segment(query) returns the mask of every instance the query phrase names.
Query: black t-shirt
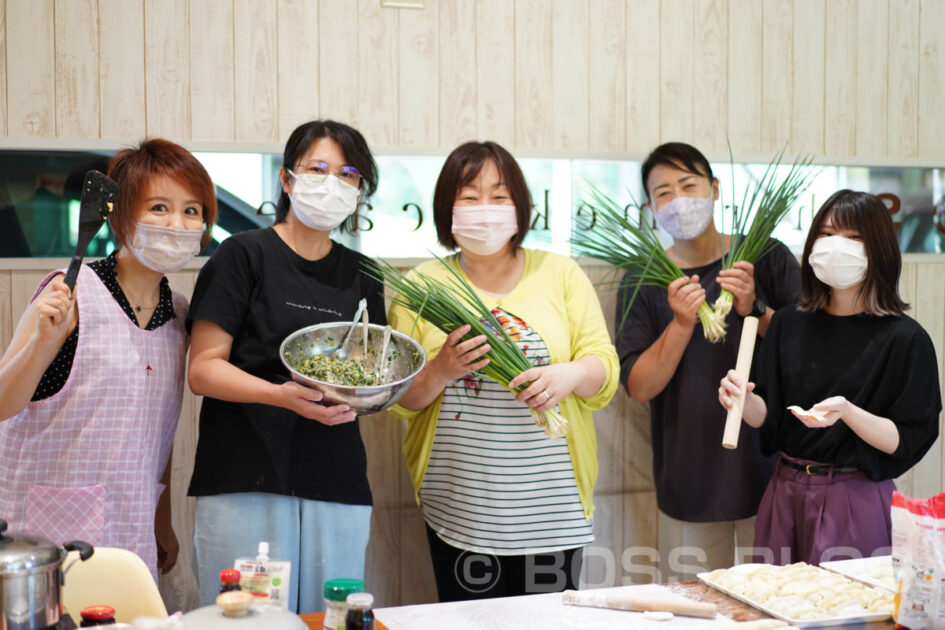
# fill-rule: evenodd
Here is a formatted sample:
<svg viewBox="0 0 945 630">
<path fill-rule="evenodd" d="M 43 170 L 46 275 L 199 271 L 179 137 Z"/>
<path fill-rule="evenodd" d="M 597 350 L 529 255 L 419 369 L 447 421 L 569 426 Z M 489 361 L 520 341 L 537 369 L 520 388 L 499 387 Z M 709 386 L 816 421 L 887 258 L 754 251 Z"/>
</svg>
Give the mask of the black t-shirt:
<svg viewBox="0 0 945 630">
<path fill-rule="evenodd" d="M 721 445 L 726 413 L 718 401 L 719 383 L 727 371 L 735 367 L 743 320 L 733 308 L 727 318 L 727 334 L 723 342 L 713 344 L 704 338 L 702 326 L 698 324 L 670 382 L 650 403 L 654 477 L 659 508 L 672 518 L 692 522 L 717 522 L 743 519 L 754 515 L 773 469 L 773 459 L 762 455 L 757 430 L 742 425 L 737 449 L 729 450 Z M 626 302 L 636 286 L 626 278 L 619 292 L 617 310 L 618 331 L 616 344 L 621 364 L 621 382 L 626 388 L 627 378 L 638 357 L 653 344 L 673 319 L 665 287 L 642 287 L 621 326 Z M 799 265 L 791 252 L 781 242 L 775 242 L 773 249 L 755 263 L 756 294 L 775 310 L 794 304 L 799 287 Z M 721 259 L 706 266 L 682 270 L 688 275 L 698 274 L 709 304 L 713 303 L 722 290 L 715 280 L 721 268 Z"/>
<path fill-rule="evenodd" d="M 802 312 L 792 308 L 778 312 L 773 319 L 764 342 L 758 365 L 756 391 L 767 402 L 768 416 L 761 429 L 763 449 L 769 453 L 781 451 L 794 457 L 860 469 L 875 481 L 897 477 L 915 465 L 934 443 L 939 431 L 939 414 L 942 407 L 934 346 L 925 330 L 909 316 L 834 316 L 822 311 Z M 871 413 L 892 420 L 899 430 L 900 440 L 898 450 L 890 456 L 867 444 L 841 420 L 825 429 L 808 428 L 785 407 L 797 404 L 806 409 L 830 397 L 839 395 Z"/>
<path fill-rule="evenodd" d="M 371 323 L 386 324 L 382 285 L 361 271 L 362 255 L 335 242 L 326 258 L 311 262 L 297 255 L 271 228 L 237 234 L 225 240 L 201 271 L 196 284 L 187 321 L 188 331 L 194 319 L 214 322 L 233 337 L 230 362 L 245 371 L 276 384 L 291 379 L 278 357 L 279 346 L 286 336 L 303 327 L 324 322 L 352 320 L 360 298 L 367 298 Z M 372 501 L 366 475 L 366 454 L 359 432 L 359 420 L 331 427 L 302 417 L 286 409 L 266 405 L 233 403 L 205 397 L 201 410 L 195 466 L 189 490 L 191 497 L 238 492 L 266 492 L 317 500 L 368 505 Z"/>
</svg>

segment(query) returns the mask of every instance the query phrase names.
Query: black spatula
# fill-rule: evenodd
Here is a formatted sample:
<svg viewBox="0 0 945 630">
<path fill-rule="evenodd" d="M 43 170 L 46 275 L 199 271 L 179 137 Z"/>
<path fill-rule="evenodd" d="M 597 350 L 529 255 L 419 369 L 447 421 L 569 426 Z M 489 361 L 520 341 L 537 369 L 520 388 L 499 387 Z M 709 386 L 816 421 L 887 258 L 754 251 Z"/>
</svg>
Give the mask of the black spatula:
<svg viewBox="0 0 945 630">
<path fill-rule="evenodd" d="M 119 188 L 116 182 L 97 170 L 91 170 L 86 173 L 81 195 L 79 215 L 79 227 L 78 240 L 75 252 L 67 269 L 64 281 L 71 291 L 74 288 L 77 276 L 87 248 L 92 239 L 97 233 L 107 218 L 119 196 Z"/>
</svg>

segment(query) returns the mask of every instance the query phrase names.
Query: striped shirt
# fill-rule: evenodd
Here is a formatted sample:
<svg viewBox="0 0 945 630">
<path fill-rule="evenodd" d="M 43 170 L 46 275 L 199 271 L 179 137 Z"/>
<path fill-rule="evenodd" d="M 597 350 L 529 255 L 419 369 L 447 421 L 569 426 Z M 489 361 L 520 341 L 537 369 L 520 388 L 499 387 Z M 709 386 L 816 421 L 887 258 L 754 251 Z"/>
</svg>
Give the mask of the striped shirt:
<svg viewBox="0 0 945 630">
<path fill-rule="evenodd" d="M 550 440 L 536 424 L 528 406 L 515 400 L 512 394 L 495 382 L 473 373 L 448 384 L 443 396 L 430 461 L 419 491 L 425 521 L 448 544 L 461 549 L 498 555 L 517 555 L 553 552 L 585 545 L 593 541 L 592 522 L 585 519 L 566 440 Z M 497 309 L 494 313 L 534 366 L 549 364 L 548 352 L 540 336 L 517 317 Z"/>
</svg>

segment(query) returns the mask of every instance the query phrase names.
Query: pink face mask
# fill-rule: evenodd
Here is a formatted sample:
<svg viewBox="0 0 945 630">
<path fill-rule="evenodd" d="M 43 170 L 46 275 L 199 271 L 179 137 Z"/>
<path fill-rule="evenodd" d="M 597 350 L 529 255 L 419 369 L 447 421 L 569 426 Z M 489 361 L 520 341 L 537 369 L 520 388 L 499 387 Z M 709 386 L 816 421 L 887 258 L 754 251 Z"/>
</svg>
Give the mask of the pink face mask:
<svg viewBox="0 0 945 630">
<path fill-rule="evenodd" d="M 508 243 L 510 239 L 518 233 L 518 224 L 515 205 L 479 205 L 475 206 L 453 206 L 452 234 L 461 248 L 477 255 L 490 255 L 497 252 Z"/>
</svg>

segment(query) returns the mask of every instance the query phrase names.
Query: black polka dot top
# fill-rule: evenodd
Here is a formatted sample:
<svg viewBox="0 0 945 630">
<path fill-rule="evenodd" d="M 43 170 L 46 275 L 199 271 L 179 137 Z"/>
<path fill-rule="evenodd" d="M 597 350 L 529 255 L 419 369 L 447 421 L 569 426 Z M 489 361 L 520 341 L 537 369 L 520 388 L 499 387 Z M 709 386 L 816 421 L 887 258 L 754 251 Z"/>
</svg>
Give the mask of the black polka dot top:
<svg viewBox="0 0 945 630">
<path fill-rule="evenodd" d="M 71 335 L 67 338 L 53 361 L 44 373 L 31 401 L 38 401 L 52 396 L 61 390 L 70 374 L 77 346 L 79 327 L 78 323 Z M 105 258 L 88 264 L 99 277 L 130 320 L 137 325 L 138 321 L 133 308 L 118 283 L 115 267 L 117 256 L 113 253 Z M 166 277 L 161 280 L 159 302 L 145 330 L 155 330 L 175 318 L 172 293 Z"/>
</svg>

